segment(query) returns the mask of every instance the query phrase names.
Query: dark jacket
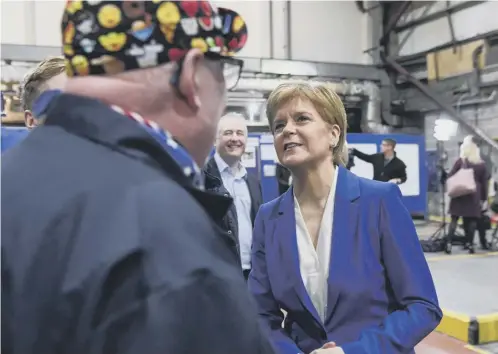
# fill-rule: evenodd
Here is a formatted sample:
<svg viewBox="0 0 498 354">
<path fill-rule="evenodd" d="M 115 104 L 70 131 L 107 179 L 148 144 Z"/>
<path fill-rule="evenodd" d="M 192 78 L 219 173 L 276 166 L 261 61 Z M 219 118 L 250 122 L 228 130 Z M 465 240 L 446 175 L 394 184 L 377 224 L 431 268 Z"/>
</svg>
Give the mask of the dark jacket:
<svg viewBox="0 0 498 354">
<path fill-rule="evenodd" d="M 212 157 L 206 165 L 204 169 L 206 189 L 215 193 L 229 197 L 229 192 L 224 186 L 222 180 L 221 175 L 214 157 Z M 234 204 L 232 203 L 224 217 L 221 224 L 228 237 L 231 238 L 233 250 L 237 256 L 240 264 L 240 254 L 238 232 L 237 212 Z M 262 202 L 262 193 L 260 184 L 256 177 L 247 173 L 246 180 L 251 199 L 251 215 L 250 215 L 253 226 L 256 215 Z"/>
<path fill-rule="evenodd" d="M 81 354 L 248 353 L 273 353 L 258 324 L 257 315 L 235 257 L 220 234 L 215 221 L 221 220 L 232 201 L 228 198 L 196 189 L 172 158 L 152 136 L 136 123 L 95 100 L 63 93 L 51 103 L 45 125 L 33 130 L 25 140 L 2 155 L 2 352 L 12 354 L 43 354 L 62 353 Z"/>
<path fill-rule="evenodd" d="M 279 193 L 279 195 L 281 195 L 287 191 L 289 187 L 289 181 L 291 176 L 291 172 L 287 168 L 282 165 L 278 163 L 276 165 L 276 175 L 278 183 Z"/>
<path fill-rule="evenodd" d="M 402 183 L 406 182 L 407 177 L 406 172 L 406 167 L 405 163 L 394 154 L 394 157 L 385 165 L 385 159 L 383 153 L 370 154 L 366 154 L 354 148 L 353 154 L 360 159 L 373 165 L 374 173 L 373 179 L 379 181 L 387 182 L 392 179 L 400 179 Z"/>
<path fill-rule="evenodd" d="M 473 164 L 465 161 L 465 166 L 473 169 L 476 186 L 476 191 L 477 192 L 455 198 L 451 198 L 449 208 L 449 212 L 451 215 L 463 217 L 473 217 L 480 218 L 482 213 L 481 202 L 486 201 L 488 196 L 488 181 L 490 177 L 486 167 L 485 163 Z M 448 174 L 448 178 L 454 175 L 457 171 L 461 169 L 464 164 L 463 159 L 458 159 Z"/>
</svg>

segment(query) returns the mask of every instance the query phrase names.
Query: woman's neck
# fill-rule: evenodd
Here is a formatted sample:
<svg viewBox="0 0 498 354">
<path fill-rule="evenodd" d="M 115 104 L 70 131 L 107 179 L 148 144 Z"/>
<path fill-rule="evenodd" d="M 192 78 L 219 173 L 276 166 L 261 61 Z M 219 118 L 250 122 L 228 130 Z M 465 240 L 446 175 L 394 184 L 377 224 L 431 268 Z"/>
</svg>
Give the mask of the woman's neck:
<svg viewBox="0 0 498 354">
<path fill-rule="evenodd" d="M 313 169 L 303 169 L 303 171 L 297 171 L 293 172 L 293 183 L 294 193 L 297 199 L 301 203 L 314 203 L 322 204 L 322 202 L 326 200 L 330 192 L 336 168 L 332 162 L 328 161 Z"/>
</svg>

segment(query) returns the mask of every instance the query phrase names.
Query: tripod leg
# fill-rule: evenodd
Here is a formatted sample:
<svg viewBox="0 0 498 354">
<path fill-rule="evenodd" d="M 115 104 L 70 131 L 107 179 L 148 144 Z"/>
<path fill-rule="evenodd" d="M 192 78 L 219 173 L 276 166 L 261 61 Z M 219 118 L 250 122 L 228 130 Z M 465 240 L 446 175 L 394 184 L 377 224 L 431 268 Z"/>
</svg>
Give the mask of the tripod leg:
<svg viewBox="0 0 498 354">
<path fill-rule="evenodd" d="M 456 230 L 457 224 L 458 219 L 452 217 L 449 227 L 448 232 L 446 239 L 445 248 L 445 253 L 450 254 L 451 254 L 452 250 L 452 241 Z"/>
</svg>

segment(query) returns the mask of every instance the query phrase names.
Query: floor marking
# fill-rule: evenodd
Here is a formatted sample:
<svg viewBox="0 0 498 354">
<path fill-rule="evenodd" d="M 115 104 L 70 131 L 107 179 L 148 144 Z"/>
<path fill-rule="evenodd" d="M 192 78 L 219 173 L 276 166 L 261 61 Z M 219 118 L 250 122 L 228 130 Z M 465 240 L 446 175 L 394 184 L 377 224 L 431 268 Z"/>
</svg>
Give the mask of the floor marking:
<svg viewBox="0 0 498 354">
<path fill-rule="evenodd" d="M 492 354 L 492 353 L 482 349 L 480 349 L 471 345 L 465 345 L 465 348 L 477 353 L 482 354 Z"/>
<path fill-rule="evenodd" d="M 491 257 L 498 256 L 498 252 L 485 252 L 487 253 L 471 254 L 458 254 L 446 255 L 440 256 L 426 257 L 427 262 L 441 261 L 459 259 L 478 258 Z"/>
</svg>

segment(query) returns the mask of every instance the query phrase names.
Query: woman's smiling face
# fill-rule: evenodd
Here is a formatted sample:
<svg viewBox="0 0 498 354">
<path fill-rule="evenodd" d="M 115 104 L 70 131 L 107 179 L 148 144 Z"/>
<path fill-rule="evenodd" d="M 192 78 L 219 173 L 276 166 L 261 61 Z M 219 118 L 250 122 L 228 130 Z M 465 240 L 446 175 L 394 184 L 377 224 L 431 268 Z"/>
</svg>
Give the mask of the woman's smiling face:
<svg viewBox="0 0 498 354">
<path fill-rule="evenodd" d="M 311 102 L 305 99 L 296 98 L 291 100 L 278 109 L 274 119 L 272 128 L 274 135 L 274 142 L 277 155 L 281 163 L 285 166 L 290 169 L 307 165 L 318 165 L 325 160 L 332 161 L 332 147 L 337 141 L 340 134 L 340 130 L 338 126 L 328 124 L 319 114 Z"/>
</svg>

